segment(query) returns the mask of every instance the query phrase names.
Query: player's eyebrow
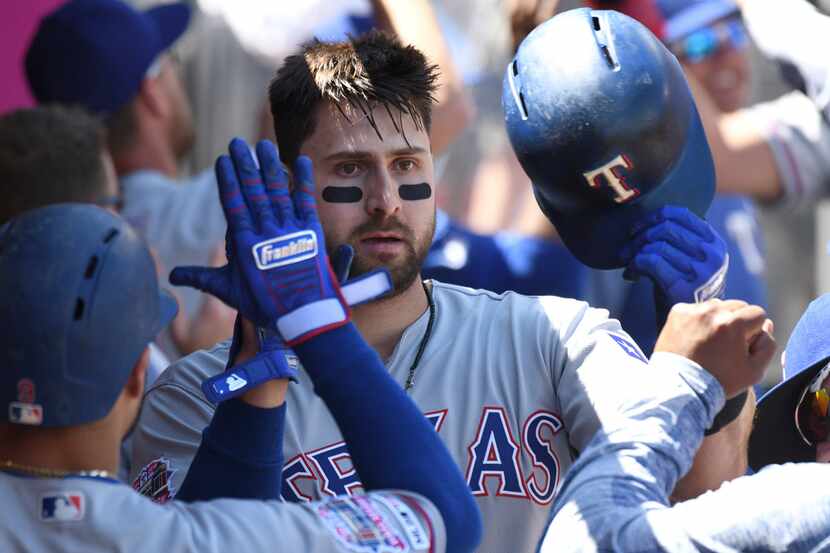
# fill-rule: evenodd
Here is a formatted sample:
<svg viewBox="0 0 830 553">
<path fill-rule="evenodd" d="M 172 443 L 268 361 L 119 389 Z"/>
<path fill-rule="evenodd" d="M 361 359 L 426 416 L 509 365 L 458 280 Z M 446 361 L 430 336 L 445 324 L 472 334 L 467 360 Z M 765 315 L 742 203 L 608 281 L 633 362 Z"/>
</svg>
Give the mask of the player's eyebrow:
<svg viewBox="0 0 830 553">
<path fill-rule="evenodd" d="M 323 161 L 354 160 L 369 160 L 377 157 L 375 152 L 355 150 L 336 152 L 325 157 Z M 420 155 L 428 153 L 427 149 L 417 146 L 401 148 L 383 153 L 388 157 L 395 157 L 407 155 Z"/>
</svg>

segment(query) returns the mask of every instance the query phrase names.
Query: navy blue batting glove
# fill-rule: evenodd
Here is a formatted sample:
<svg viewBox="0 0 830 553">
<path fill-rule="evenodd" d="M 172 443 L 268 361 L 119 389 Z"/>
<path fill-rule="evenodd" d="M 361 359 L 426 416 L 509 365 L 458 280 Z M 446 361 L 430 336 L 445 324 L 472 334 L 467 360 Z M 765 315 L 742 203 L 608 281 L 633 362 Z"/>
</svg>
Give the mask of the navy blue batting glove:
<svg viewBox="0 0 830 553">
<path fill-rule="evenodd" d="M 227 244 L 228 264 L 221 268 L 176 267 L 170 275 L 171 284 L 190 286 L 211 294 L 237 310 L 240 316 L 253 322 L 257 328 L 260 354 L 244 363 L 227 368 L 226 372 L 205 381 L 201 387 L 207 398 L 216 403 L 239 395 L 250 388 L 270 379 L 296 378 L 297 361 L 290 347 L 328 330 L 344 325 L 350 320 L 349 307 L 378 297 L 391 290 L 391 279 L 385 270 L 374 271 L 348 282 L 342 289 L 329 264 L 313 195 L 313 178 L 310 159 L 301 156 L 295 165 L 295 191 L 289 194 L 288 180 L 274 145 L 265 140 L 257 144 L 258 166 L 244 141 L 234 138 L 229 147 L 230 157 L 221 155 L 216 164 L 216 173 L 222 206 L 228 223 Z M 354 252 L 349 248 L 337 251 L 337 266 L 347 275 Z M 231 364 L 241 346 L 241 326 L 237 320 L 229 358 Z"/>
<path fill-rule="evenodd" d="M 677 303 L 696 303 L 723 296 L 729 260 L 725 242 L 707 222 L 685 208 L 676 206 L 666 206 L 644 218 L 634 226 L 631 240 L 620 255 L 627 267 L 623 276 L 630 281 L 645 275 L 653 281 L 659 297 L 669 307 Z"/>
<path fill-rule="evenodd" d="M 203 393 L 208 400 L 216 404 L 238 396 L 264 382 L 275 379 L 289 379 L 296 382 L 299 365 L 299 361 L 293 350 L 286 345 L 279 333 L 266 328 L 256 327 L 260 354 L 240 364 L 233 363 L 242 345 L 242 335 L 241 320 L 238 315 L 235 325 L 226 370 L 203 381 L 201 386 Z M 348 245 L 341 245 L 335 252 L 331 259 L 332 268 L 340 283 L 342 293 L 350 307 L 381 297 L 391 290 L 391 282 L 385 270 L 374 271 L 360 277 L 349 280 L 348 278 L 354 255 L 354 249 Z"/>
<path fill-rule="evenodd" d="M 311 161 L 302 155 L 295 164 L 295 191 L 289 194 L 288 180 L 273 144 L 262 140 L 257 146 L 258 168 L 244 140 L 234 138 L 229 147 L 231 157 L 221 155 L 216 164 L 216 174 L 231 241 L 232 258 L 226 266 L 218 269 L 195 267 L 176 268 L 171 275 L 172 284 L 191 286 L 216 296 L 259 327 L 277 331 L 289 346 L 300 343 L 322 332 L 346 324 L 350 319 L 350 311 L 331 268 L 325 251 L 323 235 L 317 216 L 313 191 L 313 179 Z"/>
</svg>

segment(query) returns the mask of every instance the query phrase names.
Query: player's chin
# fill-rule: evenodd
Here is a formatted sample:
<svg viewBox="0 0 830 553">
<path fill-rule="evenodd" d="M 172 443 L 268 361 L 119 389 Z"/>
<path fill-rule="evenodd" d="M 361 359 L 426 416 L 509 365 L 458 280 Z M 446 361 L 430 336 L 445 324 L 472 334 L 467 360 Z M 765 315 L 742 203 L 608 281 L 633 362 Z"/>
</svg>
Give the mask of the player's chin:
<svg viewBox="0 0 830 553">
<path fill-rule="evenodd" d="M 420 261 L 414 251 L 410 249 L 404 255 L 394 256 L 390 259 L 383 259 L 387 256 L 356 256 L 352 266 L 351 276 L 355 277 L 377 269 L 383 268 L 389 271 L 393 287 L 392 293 L 384 296 L 384 300 L 396 296 L 411 287 L 420 273 Z"/>
</svg>

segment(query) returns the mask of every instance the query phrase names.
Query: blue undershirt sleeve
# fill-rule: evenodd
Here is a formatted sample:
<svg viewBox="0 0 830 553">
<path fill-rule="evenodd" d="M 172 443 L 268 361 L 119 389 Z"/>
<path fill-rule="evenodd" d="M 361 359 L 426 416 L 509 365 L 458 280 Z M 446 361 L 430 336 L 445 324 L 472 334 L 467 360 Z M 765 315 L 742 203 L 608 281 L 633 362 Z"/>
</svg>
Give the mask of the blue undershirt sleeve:
<svg viewBox="0 0 830 553">
<path fill-rule="evenodd" d="M 285 404 L 269 409 L 252 406 L 237 398 L 223 402 L 218 406 L 210 423 L 203 433 L 202 441 L 186 476 L 176 496 L 177 500 L 188 502 L 219 498 L 266 499 L 279 499 L 281 490 L 281 474 L 283 466 L 283 442 L 286 408 Z"/>
<path fill-rule="evenodd" d="M 365 343 L 353 323 L 321 334 L 295 347 L 295 352 L 314 383 L 316 393 L 323 399 L 337 422 L 347 444 L 354 466 L 367 490 L 400 489 L 419 493 L 431 501 L 442 515 L 446 527 L 447 551 L 473 551 L 481 539 L 482 525 L 478 508 L 461 473 L 433 428 L 400 386 L 389 376 L 377 353 Z"/>
</svg>

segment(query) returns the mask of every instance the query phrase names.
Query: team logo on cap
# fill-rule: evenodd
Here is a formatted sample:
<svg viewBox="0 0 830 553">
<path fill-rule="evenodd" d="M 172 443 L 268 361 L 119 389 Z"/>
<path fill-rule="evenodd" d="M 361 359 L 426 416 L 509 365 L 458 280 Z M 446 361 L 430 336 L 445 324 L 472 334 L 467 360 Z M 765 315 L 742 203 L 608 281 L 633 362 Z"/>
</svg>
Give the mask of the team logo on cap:
<svg viewBox="0 0 830 553">
<path fill-rule="evenodd" d="M 40 516 L 41 520 L 49 522 L 57 522 L 78 521 L 83 519 L 85 511 L 85 502 L 84 495 L 80 492 L 58 492 L 41 496 L 41 512 Z"/>
<path fill-rule="evenodd" d="M 257 267 L 261 270 L 265 270 L 295 263 L 314 257 L 317 253 L 317 238 L 314 232 L 310 230 L 306 230 L 263 241 L 253 246 L 252 250 Z"/>
<path fill-rule="evenodd" d="M 627 183 L 620 171 L 622 169 L 629 170 L 633 168 L 633 164 L 625 154 L 620 154 L 609 162 L 597 168 L 583 174 L 590 187 L 599 189 L 606 185 L 612 190 L 614 203 L 627 203 L 640 195 L 640 191 L 636 188 Z"/>
</svg>

